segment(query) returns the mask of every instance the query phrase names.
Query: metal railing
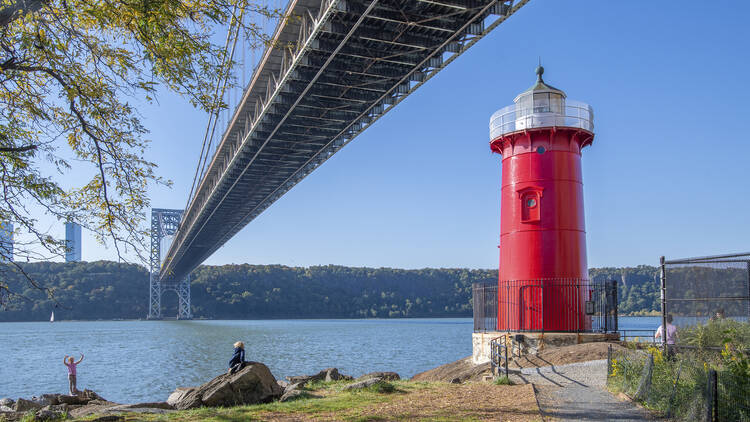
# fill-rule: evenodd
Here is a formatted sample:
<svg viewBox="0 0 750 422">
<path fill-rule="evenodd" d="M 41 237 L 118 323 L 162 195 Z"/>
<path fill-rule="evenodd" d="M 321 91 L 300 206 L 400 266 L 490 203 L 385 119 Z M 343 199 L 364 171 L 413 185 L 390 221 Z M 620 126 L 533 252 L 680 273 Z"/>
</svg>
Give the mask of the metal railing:
<svg viewBox="0 0 750 422">
<path fill-rule="evenodd" d="M 593 119 L 593 108 L 585 103 L 572 100 L 566 100 L 563 106 L 548 105 L 544 107 L 520 108 L 515 104 L 504 107 L 494 113 L 491 117 L 489 127 L 491 140 L 507 133 L 530 128 L 558 126 L 580 128 L 592 132 L 594 128 Z"/>
<path fill-rule="evenodd" d="M 616 282 L 611 280 L 595 282 L 584 279 L 568 278 L 546 279 L 502 281 L 498 284 L 473 284 L 474 331 L 518 331 L 541 332 L 547 331 L 562 332 L 618 332 L 617 309 L 617 289 Z"/>
<path fill-rule="evenodd" d="M 491 368 L 493 375 L 499 375 L 500 368 L 504 368 L 505 377 L 509 377 L 509 370 L 508 366 L 509 362 L 508 357 L 507 335 L 490 340 L 491 356 Z"/>
<path fill-rule="evenodd" d="M 654 337 L 656 330 L 648 329 L 638 329 L 634 330 L 619 330 L 620 341 L 630 342 L 645 343 L 650 343 L 654 344 L 656 341 L 655 337 Z"/>
</svg>

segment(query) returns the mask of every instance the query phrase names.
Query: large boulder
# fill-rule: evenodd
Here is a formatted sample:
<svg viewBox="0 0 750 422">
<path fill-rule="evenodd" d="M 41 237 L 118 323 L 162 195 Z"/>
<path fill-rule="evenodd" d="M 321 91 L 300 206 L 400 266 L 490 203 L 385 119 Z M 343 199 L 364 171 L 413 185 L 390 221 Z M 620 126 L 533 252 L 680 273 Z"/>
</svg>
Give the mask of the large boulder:
<svg viewBox="0 0 750 422">
<path fill-rule="evenodd" d="M 326 381 L 326 382 L 342 380 L 352 380 L 353 377 L 339 373 L 338 368 L 327 368 L 314 375 L 290 376 L 285 377 L 291 384 L 300 383 L 305 384 L 309 382 L 316 381 Z"/>
<path fill-rule="evenodd" d="M 372 373 L 365 374 L 361 376 L 356 379 L 358 381 L 364 380 L 372 378 L 379 378 L 386 381 L 393 381 L 400 380 L 399 374 L 395 372 L 370 372 Z"/>
<path fill-rule="evenodd" d="M 187 389 L 177 389 L 166 401 L 175 408 L 181 410 L 206 406 L 212 407 L 219 406 L 228 406 L 263 403 L 269 402 L 280 397 L 283 391 L 268 368 L 262 363 L 253 362 L 234 374 L 223 374 L 198 387 Z"/>
<path fill-rule="evenodd" d="M 15 401 L 9 398 L 0 398 L 0 405 L 10 407 L 14 406 Z"/>
<path fill-rule="evenodd" d="M 28 400 L 23 398 L 19 398 L 16 402 L 13 409 L 17 412 L 25 412 L 33 410 L 34 411 L 41 409 L 43 405 L 31 400 Z"/>
</svg>

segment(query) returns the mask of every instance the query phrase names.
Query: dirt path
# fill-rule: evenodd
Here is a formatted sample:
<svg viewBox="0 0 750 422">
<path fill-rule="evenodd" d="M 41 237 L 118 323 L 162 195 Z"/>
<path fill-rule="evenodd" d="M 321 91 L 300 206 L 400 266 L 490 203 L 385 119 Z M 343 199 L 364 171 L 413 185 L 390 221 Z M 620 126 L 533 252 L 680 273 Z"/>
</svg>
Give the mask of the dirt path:
<svg viewBox="0 0 750 422">
<path fill-rule="evenodd" d="M 539 406 L 546 421 L 647 421 L 652 420 L 647 412 L 629 401 L 621 401 L 605 389 L 606 377 L 606 360 L 591 361 L 562 365 L 522 369 L 510 378 L 516 382 L 529 382 L 535 385 Z"/>
</svg>

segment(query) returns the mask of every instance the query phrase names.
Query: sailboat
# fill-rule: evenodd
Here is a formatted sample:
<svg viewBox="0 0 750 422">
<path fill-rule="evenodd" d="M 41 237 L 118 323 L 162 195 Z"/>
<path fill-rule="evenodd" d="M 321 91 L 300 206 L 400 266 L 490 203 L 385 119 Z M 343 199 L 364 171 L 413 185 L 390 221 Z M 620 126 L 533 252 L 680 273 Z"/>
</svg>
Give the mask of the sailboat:
<svg viewBox="0 0 750 422">
<path fill-rule="evenodd" d="M 54 312 L 53 310 L 50 317 L 50 321 L 51 323 L 54 322 Z"/>
</svg>

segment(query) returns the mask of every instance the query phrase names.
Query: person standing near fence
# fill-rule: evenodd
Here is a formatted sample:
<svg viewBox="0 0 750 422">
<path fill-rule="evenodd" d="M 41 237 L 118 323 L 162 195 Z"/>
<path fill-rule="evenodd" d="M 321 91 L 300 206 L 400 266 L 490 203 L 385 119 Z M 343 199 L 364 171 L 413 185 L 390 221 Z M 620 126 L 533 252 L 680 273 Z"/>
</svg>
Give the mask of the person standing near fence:
<svg viewBox="0 0 750 422">
<path fill-rule="evenodd" d="M 659 339 L 663 336 L 665 336 L 667 347 L 667 358 L 672 359 L 675 353 L 674 347 L 677 336 L 677 327 L 672 324 L 673 318 L 672 314 L 668 314 L 666 320 L 666 335 L 664 332 L 664 328 L 661 324 L 656 331 L 654 337 L 655 339 Z"/>
</svg>

